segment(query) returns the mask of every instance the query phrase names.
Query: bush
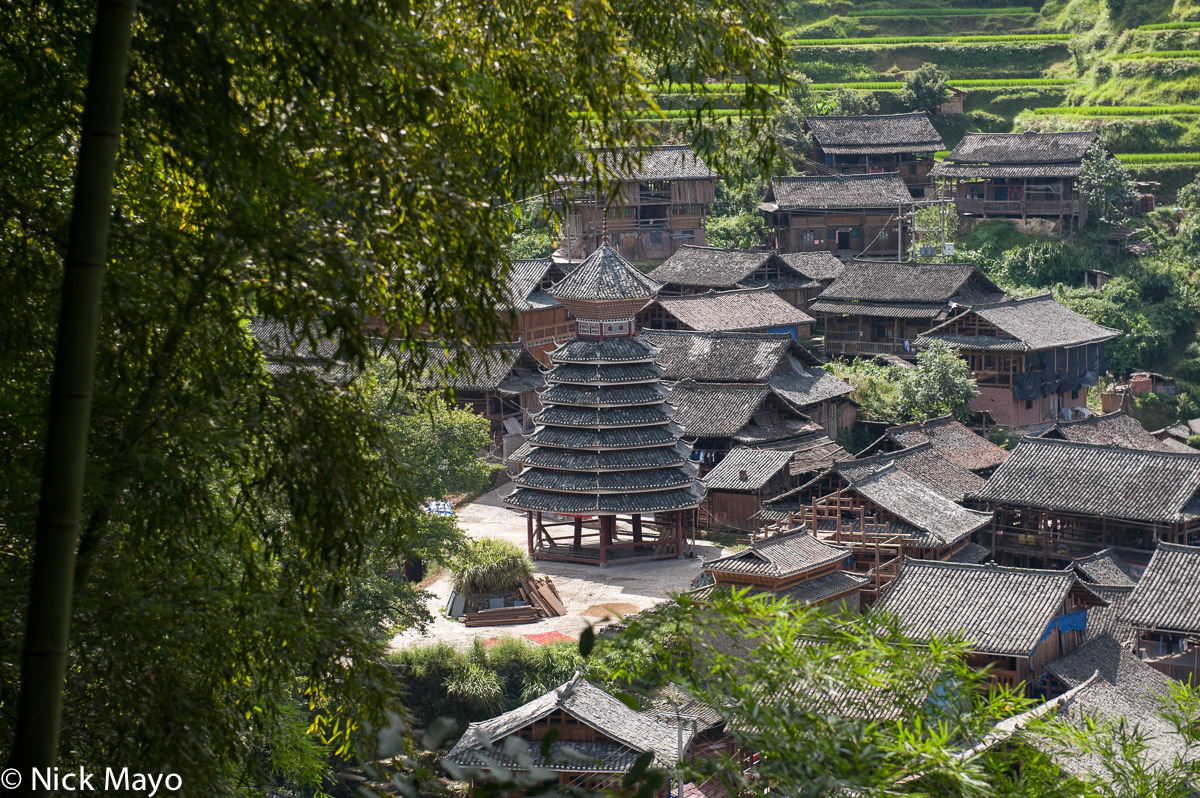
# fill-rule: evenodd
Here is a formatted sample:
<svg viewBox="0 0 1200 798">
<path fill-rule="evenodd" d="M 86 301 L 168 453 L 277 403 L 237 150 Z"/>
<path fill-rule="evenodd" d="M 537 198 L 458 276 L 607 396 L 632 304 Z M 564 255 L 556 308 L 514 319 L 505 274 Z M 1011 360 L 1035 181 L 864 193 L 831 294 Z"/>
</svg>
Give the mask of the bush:
<svg viewBox="0 0 1200 798">
<path fill-rule="evenodd" d="M 452 565 L 454 590 L 462 594 L 497 593 L 514 590 L 531 577 L 533 572 L 533 564 L 526 552 L 514 543 L 496 538 L 485 537 L 468 543 L 463 552 L 457 557 Z"/>
<path fill-rule="evenodd" d="M 1176 367 L 1175 374 L 1177 378 L 1194 382 L 1200 382 L 1200 359 L 1191 358 L 1180 361 Z"/>
<path fill-rule="evenodd" d="M 704 223 L 706 242 L 708 246 L 746 250 L 765 244 L 765 227 L 762 215 L 743 212 L 725 216 L 709 216 Z"/>
<path fill-rule="evenodd" d="M 934 113 L 938 110 L 940 105 L 951 97 L 952 93 L 947 86 L 945 73 L 938 69 L 936 64 L 924 63 L 921 67 L 909 73 L 905 78 L 903 87 L 900 91 L 899 98 L 906 107 L 912 110 Z"/>
</svg>

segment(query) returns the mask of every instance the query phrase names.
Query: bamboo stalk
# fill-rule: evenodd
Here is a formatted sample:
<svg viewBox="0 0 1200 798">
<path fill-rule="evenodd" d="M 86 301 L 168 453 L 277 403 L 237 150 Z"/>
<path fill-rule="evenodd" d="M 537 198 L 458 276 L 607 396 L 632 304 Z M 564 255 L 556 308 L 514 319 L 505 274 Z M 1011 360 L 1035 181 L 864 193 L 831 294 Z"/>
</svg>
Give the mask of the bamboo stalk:
<svg viewBox="0 0 1200 798">
<path fill-rule="evenodd" d="M 11 762 L 21 773 L 52 768 L 57 757 L 62 710 L 62 696 L 68 648 L 76 547 L 78 542 L 98 328 L 109 233 L 112 220 L 112 192 L 123 110 L 123 101 L 135 0 L 100 0 L 93 32 L 80 148 L 64 272 L 60 316 L 51 391 L 41 495 L 21 671 L 21 686 Z M 31 790 L 31 794 L 46 794 L 45 790 Z"/>
</svg>

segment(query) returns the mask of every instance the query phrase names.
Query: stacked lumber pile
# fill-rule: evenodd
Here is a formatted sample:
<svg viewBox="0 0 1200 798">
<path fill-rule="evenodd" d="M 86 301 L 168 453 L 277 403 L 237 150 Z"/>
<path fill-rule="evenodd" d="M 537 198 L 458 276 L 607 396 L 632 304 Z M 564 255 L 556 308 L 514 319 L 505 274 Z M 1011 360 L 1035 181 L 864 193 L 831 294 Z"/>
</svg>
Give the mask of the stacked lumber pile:
<svg viewBox="0 0 1200 798">
<path fill-rule="evenodd" d="M 520 588 L 520 594 L 524 600 L 539 610 L 543 617 L 558 617 L 566 614 L 566 609 L 551 580 L 547 575 L 539 580 L 536 576 L 526 583 Z"/>
<path fill-rule="evenodd" d="M 522 606 L 493 608 L 467 613 L 463 613 L 459 616 L 465 625 L 469 627 L 511 625 L 532 623 L 544 618 L 566 615 L 566 607 L 549 577 L 544 576 L 540 578 L 535 577 L 523 584 L 519 589 L 520 598 L 526 603 Z M 450 606 L 455 607 L 455 597 L 451 598 Z"/>
<path fill-rule="evenodd" d="M 488 609 L 462 615 L 462 620 L 467 627 L 512 625 L 537 622 L 540 618 L 540 614 L 537 608 L 528 605 L 524 606 Z"/>
</svg>

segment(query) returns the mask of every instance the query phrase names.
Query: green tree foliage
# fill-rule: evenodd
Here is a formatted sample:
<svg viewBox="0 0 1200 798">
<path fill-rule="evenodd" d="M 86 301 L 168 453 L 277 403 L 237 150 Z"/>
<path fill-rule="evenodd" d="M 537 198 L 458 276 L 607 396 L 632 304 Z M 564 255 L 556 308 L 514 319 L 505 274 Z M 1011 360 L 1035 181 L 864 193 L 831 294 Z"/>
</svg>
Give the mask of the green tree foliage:
<svg viewBox="0 0 1200 798">
<path fill-rule="evenodd" d="M 544 200 L 532 199 L 512 206 L 511 211 L 513 230 L 508 246 L 508 251 L 511 258 L 516 259 L 549 257 L 558 246 L 558 230 L 549 203 Z"/>
<path fill-rule="evenodd" d="M 705 219 L 705 242 L 710 246 L 745 250 L 764 245 L 766 240 L 765 224 L 761 213 L 740 212 L 732 215 L 710 216 Z"/>
<path fill-rule="evenodd" d="M 1129 170 L 1101 146 L 1093 146 L 1084 156 L 1078 180 L 1079 189 L 1084 199 L 1100 221 L 1117 225 L 1127 219 L 1127 207 L 1138 199 L 1138 193 Z"/>
<path fill-rule="evenodd" d="M 830 97 L 819 103 L 816 109 L 818 113 L 829 115 L 844 115 L 848 116 L 873 114 L 879 111 L 878 103 L 870 93 L 856 91 L 839 86 Z"/>
<path fill-rule="evenodd" d="M 933 341 L 925 344 L 917 356 L 916 368 L 905 371 L 899 385 L 897 404 L 899 414 L 905 421 L 919 421 L 949 414 L 963 421 L 970 416 L 970 400 L 979 394 L 978 385 L 971 376 L 968 364 L 951 345 L 941 341 Z"/>
<path fill-rule="evenodd" d="M 951 97 L 952 93 L 946 82 L 946 74 L 938 69 L 936 64 L 925 63 L 905 76 L 904 83 L 897 96 L 904 107 L 917 111 L 924 111 L 928 113 L 935 113 L 943 103 Z"/>
<path fill-rule="evenodd" d="M 593 148 L 626 146 L 634 159 L 652 132 L 634 120 L 646 96 L 635 55 L 667 81 L 698 82 L 707 77 L 786 83 L 784 47 L 774 29 L 774 6 L 754 0 L 730 3 L 395 3 L 372 4 L 142 4 L 135 25 L 97 357 L 62 740 L 72 765 L 98 769 L 115 762 L 150 773 L 171 765 L 193 795 L 256 794 L 294 778 L 313 788 L 317 768 L 298 765 L 297 708 L 313 743 L 351 755 L 364 725 L 385 726 L 385 709 L 396 708 L 395 684 L 384 664 L 381 625 L 392 616 L 387 595 L 355 595 L 383 584 L 380 575 L 421 550 L 430 521 L 419 508 L 436 475 L 414 473 L 391 419 L 372 413 L 368 379 L 334 384 L 312 372 L 266 367 L 243 323 L 250 315 L 284 322 L 310 345 L 330 341 L 344 373 L 361 373 L 375 352 L 369 337 L 381 329 L 411 351 L 408 375 L 421 367 L 423 336 L 489 342 L 508 324 L 502 266 L 515 222 L 498 208 L 551 189 L 552 173 L 602 174 Z M 49 375 L 93 5 L 34 3 L 0 29 L 0 233 L 4 383 L 0 384 L 0 512 L 6 535 L 0 566 L 0 746 L 11 746 L 17 654 L 25 613 Z M 704 128 L 704 108 L 685 125 L 708 161 L 721 170 L 726 127 Z M 750 83 L 741 102 L 756 133 L 773 96 Z M 751 136 L 764 163 L 775 154 L 771 136 Z"/>
<path fill-rule="evenodd" d="M 951 414 L 962 420 L 970 416 L 970 400 L 979 393 L 967 363 L 952 346 L 940 341 L 927 343 L 918 354 L 916 367 L 910 368 L 879 364 L 872 360 L 856 359 L 850 363 L 835 361 L 824 367 L 840 378 L 848 380 L 855 389 L 855 399 L 860 405 L 859 414 L 864 420 L 894 423 L 907 423 Z"/>
</svg>

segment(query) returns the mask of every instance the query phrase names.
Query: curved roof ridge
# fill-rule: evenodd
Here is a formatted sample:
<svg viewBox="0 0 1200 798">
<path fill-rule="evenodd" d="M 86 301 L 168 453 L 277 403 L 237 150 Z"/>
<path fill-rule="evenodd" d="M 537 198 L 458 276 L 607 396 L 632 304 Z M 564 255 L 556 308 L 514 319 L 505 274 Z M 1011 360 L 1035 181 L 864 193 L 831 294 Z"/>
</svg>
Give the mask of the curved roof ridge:
<svg viewBox="0 0 1200 798">
<path fill-rule="evenodd" d="M 1138 449 L 1109 444 L 1102 444 L 1037 437 L 1025 437 L 1017 442 L 1017 447 L 1028 444 L 1049 445 L 1071 447 L 1085 447 L 1091 449 L 1113 451 L 1149 457 L 1165 457 L 1173 459 L 1186 459 L 1196 457 L 1192 453 L 1161 450 Z"/>
</svg>

